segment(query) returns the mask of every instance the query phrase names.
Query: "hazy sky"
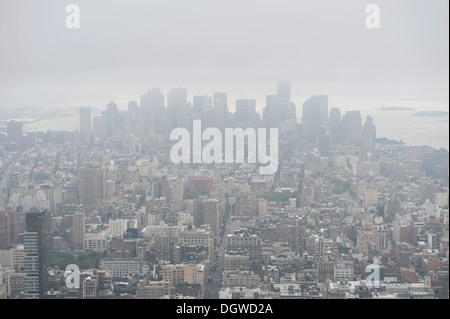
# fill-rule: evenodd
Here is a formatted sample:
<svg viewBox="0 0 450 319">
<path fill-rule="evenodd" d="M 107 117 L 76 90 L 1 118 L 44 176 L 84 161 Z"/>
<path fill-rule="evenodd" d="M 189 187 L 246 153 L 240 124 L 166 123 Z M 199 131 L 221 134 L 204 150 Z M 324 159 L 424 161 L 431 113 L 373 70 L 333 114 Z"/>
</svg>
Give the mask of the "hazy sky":
<svg viewBox="0 0 450 319">
<path fill-rule="evenodd" d="M 150 87 L 160 86 L 165 94 L 170 87 L 187 87 L 190 95 L 227 91 L 233 96 L 242 95 L 249 97 L 275 93 L 275 82 L 281 79 L 292 80 L 292 97 L 323 93 L 348 98 L 362 98 L 448 101 L 449 69 L 449 0 L 443 0 L 319 0 L 311 1 L 289 0 L 126 0 L 0 0 L 0 106 L 29 105 L 80 105 L 104 103 L 112 99 L 120 101 L 135 100 Z M 78 4 L 81 10 L 81 28 L 72 30 L 65 28 L 66 6 L 71 3 Z M 377 3 L 381 9 L 381 29 L 366 29 L 366 6 L 371 3 Z"/>
</svg>

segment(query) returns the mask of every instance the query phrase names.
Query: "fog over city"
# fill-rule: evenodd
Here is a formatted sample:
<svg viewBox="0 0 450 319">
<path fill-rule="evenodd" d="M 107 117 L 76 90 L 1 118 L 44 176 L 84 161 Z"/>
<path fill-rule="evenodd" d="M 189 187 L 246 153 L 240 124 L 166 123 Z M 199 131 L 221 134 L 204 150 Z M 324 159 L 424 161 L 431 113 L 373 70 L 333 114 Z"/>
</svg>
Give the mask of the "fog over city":
<svg viewBox="0 0 450 319">
<path fill-rule="evenodd" d="M 356 0 L 333 1 L 247 0 L 190 0 L 77 1 L 81 12 L 81 29 L 71 30 L 64 27 L 65 9 L 71 1 L 44 0 L 40 1 L 19 0 L 0 2 L 0 36 L 3 48 L 0 53 L 0 106 L 17 105 L 78 105 L 104 106 L 105 100 L 114 99 L 121 105 L 151 87 L 157 86 L 166 91 L 173 87 L 188 87 L 192 96 L 226 89 L 233 99 L 243 96 L 258 98 L 261 104 L 274 81 L 286 79 L 293 83 L 293 97 L 303 102 L 313 94 L 325 93 L 334 98 L 340 97 L 354 107 L 363 107 L 357 97 L 368 103 L 373 98 L 380 106 L 383 100 L 436 101 L 443 107 L 448 107 L 448 1 L 438 0 L 424 2 L 419 0 L 380 1 L 381 29 L 367 29 L 365 7 L 372 2 Z"/>
<path fill-rule="evenodd" d="M 165 315 L 197 315 L 210 318 L 222 315 L 265 314 L 272 318 L 286 318 L 304 310 L 308 300 L 373 299 L 449 299 L 449 4 L 448 0 L 126 0 L 4 0 L 0 2 L 0 300 L 49 299 L 159 299 L 145 304 L 146 310 L 161 308 Z"/>
</svg>

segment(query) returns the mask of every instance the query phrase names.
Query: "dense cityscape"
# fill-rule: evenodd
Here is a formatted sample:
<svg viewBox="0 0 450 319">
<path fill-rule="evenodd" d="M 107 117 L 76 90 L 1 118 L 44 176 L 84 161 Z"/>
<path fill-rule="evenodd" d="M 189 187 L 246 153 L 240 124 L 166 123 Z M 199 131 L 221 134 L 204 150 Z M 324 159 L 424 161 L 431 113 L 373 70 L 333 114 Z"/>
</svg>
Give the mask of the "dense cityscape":
<svg viewBox="0 0 450 319">
<path fill-rule="evenodd" d="M 174 88 L 165 95 L 157 88 L 152 88 L 137 101 L 130 101 L 127 110 L 121 110 L 115 102 L 109 102 L 102 114 L 94 115 L 89 107 L 79 108 L 79 130 L 74 132 L 50 131 L 24 134 L 21 120 L 8 120 L 5 133 L 0 135 L 0 299 L 369 299 L 449 299 L 448 261 L 449 251 L 449 152 L 425 146 L 408 146 L 387 136 L 377 137 L 376 124 L 370 115 L 363 119 L 359 110 L 342 113 L 337 107 L 329 107 L 328 95 L 315 95 L 303 103 L 301 117 L 297 117 L 289 82 L 278 82 L 276 95 L 267 95 L 264 111 L 258 114 L 255 99 L 239 99 L 231 103 L 224 92 L 188 98 L 187 89 Z M 201 120 L 203 128 L 278 128 L 279 164 L 275 174 L 260 174 L 258 163 L 173 163 L 170 157 L 172 129 L 182 127 L 192 131 L 193 120 Z M 68 265 L 77 265 L 79 272 L 66 271 Z M 235 106 L 235 113 L 229 111 L 231 105 Z"/>
</svg>

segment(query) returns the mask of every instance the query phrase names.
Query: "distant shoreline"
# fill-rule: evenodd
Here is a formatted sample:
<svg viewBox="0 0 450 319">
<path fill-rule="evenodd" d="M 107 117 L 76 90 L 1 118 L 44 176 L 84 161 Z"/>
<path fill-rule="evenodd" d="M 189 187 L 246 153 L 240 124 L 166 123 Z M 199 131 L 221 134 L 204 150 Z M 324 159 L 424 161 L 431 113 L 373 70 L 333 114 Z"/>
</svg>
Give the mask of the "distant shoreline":
<svg viewBox="0 0 450 319">
<path fill-rule="evenodd" d="M 375 109 L 377 111 L 411 111 L 415 110 L 414 108 L 402 107 L 384 107 Z"/>
<path fill-rule="evenodd" d="M 421 111 L 423 112 L 418 112 L 413 114 L 413 116 L 431 117 L 447 117 L 449 116 L 449 112 L 441 111 Z"/>
</svg>

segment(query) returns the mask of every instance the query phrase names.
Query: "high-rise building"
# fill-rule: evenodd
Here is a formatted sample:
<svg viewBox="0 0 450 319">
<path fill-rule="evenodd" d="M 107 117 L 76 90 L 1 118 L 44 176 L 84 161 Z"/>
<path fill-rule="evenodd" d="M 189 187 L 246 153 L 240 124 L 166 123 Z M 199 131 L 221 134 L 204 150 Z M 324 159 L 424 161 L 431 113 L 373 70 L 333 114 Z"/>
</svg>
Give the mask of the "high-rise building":
<svg viewBox="0 0 450 319">
<path fill-rule="evenodd" d="M 193 99 L 193 109 L 194 113 L 198 114 L 202 114 L 203 112 L 211 109 L 211 98 L 206 95 L 202 96 L 194 96 Z"/>
<path fill-rule="evenodd" d="M 9 209 L 5 211 L 0 211 L 0 250 L 7 250 L 9 245 L 17 242 L 17 217 L 16 213 L 14 209 Z"/>
<path fill-rule="evenodd" d="M 319 140 L 319 145 L 320 155 L 323 156 L 328 156 L 330 148 L 331 140 L 329 128 L 328 126 L 323 125 L 321 128 L 321 130 Z"/>
<path fill-rule="evenodd" d="M 341 141 L 343 137 L 343 126 L 341 114 L 340 110 L 337 108 L 333 108 L 330 110 L 329 119 L 329 123 L 330 143 L 333 145 L 339 144 Z"/>
<path fill-rule="evenodd" d="M 31 211 L 26 214 L 26 231 L 23 236 L 24 240 L 24 246 L 25 294 L 25 299 L 38 299 L 43 298 L 44 294 L 45 272 L 45 212 Z"/>
<path fill-rule="evenodd" d="M 109 232 L 112 238 L 113 237 L 117 237 L 122 238 L 123 234 L 127 231 L 128 227 L 128 221 L 124 219 L 120 219 L 116 220 L 109 220 Z"/>
<path fill-rule="evenodd" d="M 227 97 L 227 93 L 223 92 L 215 92 L 213 96 L 213 103 L 214 109 L 217 115 L 226 118 L 228 111 Z"/>
<path fill-rule="evenodd" d="M 374 123 L 373 117 L 369 116 L 367 116 L 363 131 L 364 139 L 371 142 L 375 140 L 376 138 L 376 127 Z"/>
<path fill-rule="evenodd" d="M 95 205 L 99 199 L 101 201 L 104 197 L 104 192 L 106 192 L 106 174 L 105 170 L 97 168 L 82 168 L 79 172 L 79 202 L 85 205 Z"/>
<path fill-rule="evenodd" d="M 19 146 L 22 144 L 23 138 L 23 126 L 21 122 L 17 122 L 13 120 L 7 123 L 7 137 L 8 141 L 12 142 L 16 142 Z"/>
<path fill-rule="evenodd" d="M 91 112 L 91 108 L 87 107 L 89 108 L 80 108 L 80 114 L 79 112 L 80 120 L 80 138 L 83 144 L 90 144 L 91 142 L 92 131 Z"/>
<path fill-rule="evenodd" d="M 270 125 L 275 126 L 289 119 L 296 119 L 295 105 L 290 101 L 290 95 L 291 91 L 290 86 L 290 82 L 283 81 L 278 83 L 277 95 L 266 95 L 266 105 L 263 111 L 263 120 Z"/>
<path fill-rule="evenodd" d="M 328 95 L 314 95 L 304 103 L 303 107 L 302 124 L 305 137 L 308 142 L 311 142 L 320 137 L 321 131 L 321 127 L 328 124 Z"/>
<path fill-rule="evenodd" d="M 186 108 L 187 104 L 187 89 L 183 88 L 173 88 L 168 92 L 167 97 L 167 108 L 169 109 L 173 109 L 180 110 Z"/>
<path fill-rule="evenodd" d="M 259 117 L 256 112 L 256 100 L 252 99 L 237 99 L 236 101 L 236 105 L 235 120 L 237 124 L 244 123 L 254 123 Z"/>
<path fill-rule="evenodd" d="M 142 95 L 140 99 L 141 103 L 142 112 L 144 117 L 148 122 L 146 123 L 150 132 L 160 134 L 164 132 L 164 122 L 166 111 L 164 99 L 164 95 L 161 93 L 159 88 L 152 88 L 146 93 Z"/>
<path fill-rule="evenodd" d="M 357 142 L 361 141 L 363 136 L 362 131 L 362 122 L 361 113 L 358 111 L 347 111 L 344 116 L 343 119 L 344 126 L 345 130 L 346 139 L 350 142 Z"/>
<path fill-rule="evenodd" d="M 85 216 L 84 211 L 78 211 L 74 213 L 73 220 L 73 224 L 71 236 L 71 240 L 72 246 L 74 249 L 78 249 L 82 250 L 84 247 L 84 237 L 86 232 L 85 223 Z"/>
<path fill-rule="evenodd" d="M 277 84 L 277 95 L 286 103 L 291 101 L 291 85 L 289 81 L 279 81 Z"/>
</svg>

